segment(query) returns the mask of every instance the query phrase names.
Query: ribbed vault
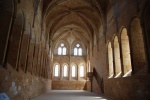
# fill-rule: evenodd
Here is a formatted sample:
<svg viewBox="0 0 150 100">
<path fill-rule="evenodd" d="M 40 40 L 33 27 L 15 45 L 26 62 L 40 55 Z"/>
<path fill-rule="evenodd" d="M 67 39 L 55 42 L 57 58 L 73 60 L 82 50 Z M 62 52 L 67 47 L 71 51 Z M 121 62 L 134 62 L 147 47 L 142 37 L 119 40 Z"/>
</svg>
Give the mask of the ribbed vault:
<svg viewBox="0 0 150 100">
<path fill-rule="evenodd" d="M 83 42 L 86 43 L 88 42 L 86 41 L 90 41 L 93 39 L 94 35 L 98 37 L 98 30 L 101 25 L 105 23 L 105 17 L 104 19 L 105 14 L 104 14 L 106 3 L 109 1 L 107 0 L 44 0 L 44 9 L 43 7 L 44 12 L 44 16 L 45 24 L 47 29 L 46 32 L 51 40 L 58 40 L 66 35 L 63 34 L 73 33 L 75 37 L 76 36 L 80 37 Z"/>
</svg>

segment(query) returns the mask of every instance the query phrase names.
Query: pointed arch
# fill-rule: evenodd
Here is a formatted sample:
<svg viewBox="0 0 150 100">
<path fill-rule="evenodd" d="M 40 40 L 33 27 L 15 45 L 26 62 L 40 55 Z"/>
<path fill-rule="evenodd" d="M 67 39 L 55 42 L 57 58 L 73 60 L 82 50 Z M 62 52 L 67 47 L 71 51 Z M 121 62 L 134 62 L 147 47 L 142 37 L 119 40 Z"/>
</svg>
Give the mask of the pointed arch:
<svg viewBox="0 0 150 100">
<path fill-rule="evenodd" d="M 60 76 L 60 64 L 59 63 L 55 63 L 53 67 L 53 77 L 55 78 L 59 78 Z"/>
<path fill-rule="evenodd" d="M 58 52 L 57 50 L 58 53 L 56 54 L 61 55 L 66 55 L 67 53 L 67 48 L 65 43 L 63 42 L 61 42 L 58 47 Z"/>
<path fill-rule="evenodd" d="M 85 74 L 84 76 L 85 72 L 85 69 L 83 65 L 81 65 L 79 69 L 79 76 L 81 77 L 85 77 Z"/>
<path fill-rule="evenodd" d="M 73 50 L 73 55 L 76 56 L 82 56 L 83 54 L 83 48 L 81 44 L 82 43 L 76 43 L 75 45 L 74 43 Z"/>
<path fill-rule="evenodd" d="M 69 66 L 65 65 L 63 67 L 63 77 L 68 77 L 68 67 Z"/>
<path fill-rule="evenodd" d="M 84 63 L 82 63 L 78 65 L 78 71 L 79 79 L 85 79 L 87 71 L 86 70 L 86 64 Z"/>
<path fill-rule="evenodd" d="M 69 65 L 66 63 L 65 62 L 62 66 L 62 77 L 64 78 L 68 78 L 69 76 Z"/>
</svg>

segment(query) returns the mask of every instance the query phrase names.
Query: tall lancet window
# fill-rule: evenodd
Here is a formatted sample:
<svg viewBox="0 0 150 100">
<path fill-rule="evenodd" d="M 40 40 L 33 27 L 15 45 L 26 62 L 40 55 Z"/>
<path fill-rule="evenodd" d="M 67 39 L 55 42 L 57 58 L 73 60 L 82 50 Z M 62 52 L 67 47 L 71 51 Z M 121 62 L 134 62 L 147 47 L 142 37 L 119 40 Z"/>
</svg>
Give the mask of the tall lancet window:
<svg viewBox="0 0 150 100">
<path fill-rule="evenodd" d="M 67 65 L 64 65 L 63 72 L 63 76 L 66 77 L 68 76 L 68 69 Z"/>
<path fill-rule="evenodd" d="M 59 65 L 55 65 L 54 70 L 54 75 L 55 77 L 59 77 Z"/>
<path fill-rule="evenodd" d="M 72 74 L 71 72 L 72 76 L 72 77 L 76 77 L 76 68 L 73 64 L 72 69 Z"/>
<path fill-rule="evenodd" d="M 65 43 L 61 43 L 59 47 L 58 48 L 58 55 L 66 55 L 67 49 L 64 44 Z"/>
<path fill-rule="evenodd" d="M 82 49 L 80 45 L 81 44 L 76 44 L 76 45 L 74 49 L 74 55 L 77 56 L 82 56 Z"/>
<path fill-rule="evenodd" d="M 80 68 L 79 73 L 80 71 L 79 75 L 80 77 L 84 77 L 84 66 L 80 66 Z"/>
</svg>

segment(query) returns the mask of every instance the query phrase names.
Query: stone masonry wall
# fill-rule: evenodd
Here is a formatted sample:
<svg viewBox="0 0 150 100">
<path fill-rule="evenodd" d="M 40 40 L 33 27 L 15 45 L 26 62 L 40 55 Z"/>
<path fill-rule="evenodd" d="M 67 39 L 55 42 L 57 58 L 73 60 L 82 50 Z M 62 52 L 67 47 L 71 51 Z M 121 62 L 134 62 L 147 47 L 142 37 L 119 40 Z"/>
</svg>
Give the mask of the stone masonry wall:
<svg viewBox="0 0 150 100">
<path fill-rule="evenodd" d="M 15 71 L 12 67 L 8 65 L 7 69 L 5 69 L 1 67 L 0 70 L 0 93 L 5 93 L 9 96 L 11 100 L 29 100 L 29 99 L 42 94 L 46 92 L 51 89 L 51 80 L 49 79 L 44 78 L 33 75 L 32 75 L 29 73 L 25 74 L 24 72 L 20 70 L 19 72 Z"/>
<path fill-rule="evenodd" d="M 52 81 L 52 89 L 55 90 L 86 90 L 87 89 L 86 86 L 86 81 L 63 81 L 59 80 L 61 81 L 57 80 L 59 81 Z"/>
<path fill-rule="evenodd" d="M 138 76 L 127 77 L 123 78 L 109 79 L 104 80 L 104 93 L 109 96 L 111 97 L 115 97 L 116 100 L 149 100 L 150 98 L 150 81 L 149 77 L 150 77 L 149 75 L 140 76 L 140 75 Z"/>
</svg>

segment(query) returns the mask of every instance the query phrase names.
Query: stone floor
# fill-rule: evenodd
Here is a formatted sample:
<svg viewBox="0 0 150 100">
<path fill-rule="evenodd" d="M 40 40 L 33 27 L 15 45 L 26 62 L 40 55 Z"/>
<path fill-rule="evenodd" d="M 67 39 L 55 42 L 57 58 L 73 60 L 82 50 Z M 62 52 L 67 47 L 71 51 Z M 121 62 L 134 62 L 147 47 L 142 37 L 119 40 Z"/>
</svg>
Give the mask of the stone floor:
<svg viewBox="0 0 150 100">
<path fill-rule="evenodd" d="M 36 97 L 30 100 L 113 100 L 109 98 L 101 95 L 96 94 L 91 92 L 80 90 L 52 90 L 47 93 Z"/>
</svg>

